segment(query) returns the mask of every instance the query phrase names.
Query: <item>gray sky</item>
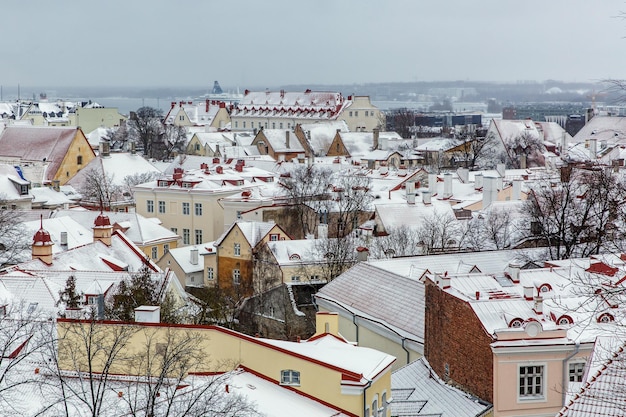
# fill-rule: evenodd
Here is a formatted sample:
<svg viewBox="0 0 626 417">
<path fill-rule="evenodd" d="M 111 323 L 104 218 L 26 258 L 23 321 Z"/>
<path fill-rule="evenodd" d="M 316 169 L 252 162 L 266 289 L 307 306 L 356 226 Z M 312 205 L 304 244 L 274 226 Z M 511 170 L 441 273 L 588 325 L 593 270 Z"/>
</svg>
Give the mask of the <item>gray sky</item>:
<svg viewBox="0 0 626 417">
<path fill-rule="evenodd" d="M 448 80 L 474 80 L 495 81 L 540 80 L 591 81 L 607 78 L 626 78 L 626 20 L 617 17 L 626 7 L 624 0 L 532 0 L 518 1 L 496 0 L 270 0 L 182 1 L 136 0 L 87 1 L 83 0 L 41 1 L 12 1 L 3 7 L 0 34 L 2 38 L 0 84 L 6 86 L 161 86 L 211 86 L 215 79 L 223 86 L 256 87 L 290 84 L 355 83 Z"/>
</svg>

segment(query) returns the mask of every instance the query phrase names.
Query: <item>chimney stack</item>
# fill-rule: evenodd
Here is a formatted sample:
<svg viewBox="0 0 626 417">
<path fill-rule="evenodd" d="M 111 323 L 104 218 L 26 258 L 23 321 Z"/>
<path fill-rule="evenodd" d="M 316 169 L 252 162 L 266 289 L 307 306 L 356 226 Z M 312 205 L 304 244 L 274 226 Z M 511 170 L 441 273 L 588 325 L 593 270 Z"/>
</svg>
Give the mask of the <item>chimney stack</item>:
<svg viewBox="0 0 626 417">
<path fill-rule="evenodd" d="M 291 131 L 287 130 L 285 132 L 285 138 L 286 148 L 289 149 L 290 149 L 290 132 Z"/>
<path fill-rule="evenodd" d="M 543 297 L 539 296 L 535 296 L 537 297 L 534 297 L 534 310 L 536 314 L 541 315 L 543 314 Z"/>
<path fill-rule="evenodd" d="M 465 184 L 468 183 L 469 179 L 469 169 L 467 168 L 458 168 L 457 170 L 457 174 L 461 182 Z"/>
<path fill-rule="evenodd" d="M 497 172 L 501 178 L 504 178 L 506 174 L 506 165 L 502 163 L 498 163 L 500 164 L 497 164 L 496 169 Z"/>
<path fill-rule="evenodd" d="M 368 248 L 361 246 L 360 246 L 356 248 L 357 254 L 357 261 L 362 262 L 366 261 L 368 260 L 369 252 Z"/>
<path fill-rule="evenodd" d="M 425 190 L 423 191 L 422 192 L 422 201 L 424 205 L 430 205 L 431 203 L 431 195 L 430 191 Z"/>
<path fill-rule="evenodd" d="M 452 184 L 452 174 L 450 173 L 445 173 L 444 176 L 444 193 L 443 197 L 445 198 L 449 198 L 453 195 Z"/>
<path fill-rule="evenodd" d="M 407 203 L 410 204 L 415 204 L 415 183 L 411 181 L 407 182 L 405 186 Z"/>
<path fill-rule="evenodd" d="M 62 231 L 60 234 L 60 242 L 61 246 L 65 249 L 67 249 L 68 243 L 68 236 L 66 231 Z"/>
<path fill-rule="evenodd" d="M 485 209 L 490 206 L 492 202 L 497 200 L 497 178 L 488 176 L 483 178 L 483 201 L 482 208 Z"/>
<path fill-rule="evenodd" d="M 379 128 L 374 128 L 373 131 L 373 150 L 377 150 L 379 147 L 379 132 L 380 132 Z"/>
<path fill-rule="evenodd" d="M 190 263 L 193 265 L 198 265 L 199 258 L 198 253 L 199 255 L 199 251 L 197 247 L 193 247 L 190 251 Z"/>
<path fill-rule="evenodd" d="M 60 190 L 60 180 L 52 180 L 52 187 L 54 191 L 59 192 Z"/>
<path fill-rule="evenodd" d="M 521 186 L 522 180 L 520 179 L 514 179 L 512 183 L 512 200 L 520 200 L 521 198 Z"/>
<path fill-rule="evenodd" d="M 431 195 L 435 195 L 437 192 L 437 175 L 435 174 L 428 174 L 428 191 L 429 191 Z"/>
<path fill-rule="evenodd" d="M 593 138 L 595 139 L 589 139 L 589 156 L 591 161 L 595 161 L 597 158 L 597 139 Z"/>
<path fill-rule="evenodd" d="M 528 301 L 529 301 L 533 300 L 534 294 L 534 287 L 530 286 L 525 286 L 523 287 L 524 293 L 524 299 Z"/>
</svg>

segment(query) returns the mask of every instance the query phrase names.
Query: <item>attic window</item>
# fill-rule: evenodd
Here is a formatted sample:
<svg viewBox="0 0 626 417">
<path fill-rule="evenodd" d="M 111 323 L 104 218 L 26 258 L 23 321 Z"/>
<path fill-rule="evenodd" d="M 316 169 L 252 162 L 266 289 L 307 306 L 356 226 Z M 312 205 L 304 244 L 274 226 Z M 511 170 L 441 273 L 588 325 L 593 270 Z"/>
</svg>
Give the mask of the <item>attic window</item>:
<svg viewBox="0 0 626 417">
<path fill-rule="evenodd" d="M 573 320 L 570 316 L 564 315 L 557 320 L 557 324 L 560 325 L 569 325 L 573 324 Z"/>
<path fill-rule="evenodd" d="M 167 187 L 168 185 L 168 181 L 166 180 L 159 180 L 158 182 L 158 186 L 161 187 Z"/>
<path fill-rule="evenodd" d="M 598 317 L 597 322 L 600 323 L 606 323 L 613 322 L 614 320 L 614 316 L 608 313 L 604 313 Z"/>
<path fill-rule="evenodd" d="M 295 261 L 293 260 L 299 260 L 301 259 L 300 255 L 296 254 L 292 254 L 291 256 L 290 254 L 289 260 Z"/>
<path fill-rule="evenodd" d="M 523 325 L 524 321 L 520 318 L 516 318 L 512 320 L 511 320 L 509 324 L 509 327 L 512 328 L 521 328 Z"/>
<path fill-rule="evenodd" d="M 540 293 L 543 293 L 551 291 L 552 289 L 551 285 L 547 283 L 540 285 L 539 290 Z"/>
<path fill-rule="evenodd" d="M 299 386 L 300 384 L 300 373 L 299 371 L 291 370 L 281 370 L 281 377 L 280 381 L 281 385 L 286 385 Z"/>
</svg>

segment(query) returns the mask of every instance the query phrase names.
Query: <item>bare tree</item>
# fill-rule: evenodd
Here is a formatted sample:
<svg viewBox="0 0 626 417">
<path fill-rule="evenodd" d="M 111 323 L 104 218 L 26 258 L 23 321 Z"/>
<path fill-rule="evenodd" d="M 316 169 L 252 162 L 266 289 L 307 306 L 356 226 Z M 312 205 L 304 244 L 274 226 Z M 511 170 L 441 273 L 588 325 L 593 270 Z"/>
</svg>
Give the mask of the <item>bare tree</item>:
<svg viewBox="0 0 626 417">
<path fill-rule="evenodd" d="M 601 249 L 615 247 L 615 239 L 611 231 L 618 228 L 618 210 L 626 194 L 626 187 L 610 173 L 603 169 L 582 170 L 569 167 L 562 172 L 561 181 L 546 179 L 540 182 L 533 188 L 530 198 L 526 201 L 524 213 L 531 228 L 528 235 L 540 240 L 540 244 L 547 246 L 551 259 L 567 259 L 573 257 L 583 257 L 600 252 Z"/>
<path fill-rule="evenodd" d="M 454 154 L 455 158 L 461 160 L 466 168 L 471 168 L 478 167 L 482 169 L 495 167 L 497 163 L 496 158 L 497 142 L 494 134 L 489 134 L 483 137 L 477 136 L 476 132 L 466 129 L 458 133 L 456 137 L 462 141 L 462 143 Z"/>
<path fill-rule="evenodd" d="M 144 155 L 149 158 L 153 158 L 153 144 L 159 140 L 163 131 L 162 118 L 163 117 L 162 110 L 151 107 L 141 107 L 136 112 L 132 112 L 130 118 L 127 122 L 132 132 L 132 138 L 140 145 Z"/>
<path fill-rule="evenodd" d="M 187 141 L 187 134 L 186 130 L 183 126 L 169 125 L 164 125 L 159 140 L 162 150 L 159 155 L 155 155 L 159 159 L 168 160 L 177 155 L 185 152 Z"/>
<path fill-rule="evenodd" d="M 162 173 L 154 171 L 150 172 L 137 173 L 124 177 L 123 183 L 124 181 L 123 191 L 124 195 L 127 195 L 131 197 L 134 196 L 133 187 L 137 185 L 152 181 L 158 178 Z"/>
<path fill-rule="evenodd" d="M 110 211 L 113 203 L 123 200 L 123 195 L 121 187 L 115 184 L 113 175 L 109 175 L 93 167 L 84 172 L 83 181 L 79 188 L 83 201 L 100 207 L 104 210 Z"/>
<path fill-rule="evenodd" d="M 522 164 L 522 158 L 525 158 L 528 165 L 540 166 L 544 165 L 541 153 L 545 148 L 539 137 L 526 130 L 515 137 L 511 142 L 506 144 L 506 150 L 509 157 L 509 163 L 512 168 L 520 168 Z"/>
<path fill-rule="evenodd" d="M 464 231 L 462 245 L 470 247 L 475 250 L 489 250 L 493 249 L 500 250 L 508 248 L 515 244 L 516 228 L 513 215 L 509 209 L 491 207 L 469 220 L 465 226 L 466 230 Z"/>
<path fill-rule="evenodd" d="M 369 254 L 371 258 L 377 259 L 417 255 L 421 254 L 420 239 L 420 235 L 417 229 L 406 225 L 404 225 L 387 230 L 388 234 L 384 236 L 377 237 L 372 240 L 372 244 L 369 248 L 370 250 Z"/>
<path fill-rule="evenodd" d="M 406 108 L 399 108 L 389 111 L 386 115 L 387 129 L 392 130 L 399 134 L 403 138 L 411 138 L 412 134 L 412 130 L 415 125 L 415 113 L 413 110 Z"/>
<path fill-rule="evenodd" d="M 338 276 L 356 263 L 356 252 L 359 242 L 352 233 L 339 238 L 327 238 L 317 239 L 314 249 L 318 252 L 318 256 L 322 257 L 325 261 L 319 266 L 321 267 L 322 275 L 330 281 Z"/>
<path fill-rule="evenodd" d="M 27 235 L 21 221 L 23 212 L 18 209 L 13 209 L 7 208 L 8 203 L 1 193 L 0 195 L 0 268 L 14 264 L 23 260 L 22 258 L 25 251 L 29 249 L 30 242 L 29 240 L 30 236 Z"/>
<path fill-rule="evenodd" d="M 462 230 L 455 216 L 449 213 L 435 212 L 424 219 L 418 230 L 419 239 L 419 243 L 422 248 L 423 254 L 431 254 L 437 252 L 445 252 L 458 249 L 462 238 Z"/>
<path fill-rule="evenodd" d="M 371 179 L 365 175 L 360 171 L 355 172 L 341 172 L 337 173 L 329 180 L 328 191 L 332 198 L 320 201 L 317 207 L 326 212 L 336 225 L 336 233 L 330 234 L 340 238 L 347 235 L 358 227 L 363 219 L 364 215 L 373 211 L 371 204 L 374 198 L 370 192 L 371 184 Z"/>
</svg>

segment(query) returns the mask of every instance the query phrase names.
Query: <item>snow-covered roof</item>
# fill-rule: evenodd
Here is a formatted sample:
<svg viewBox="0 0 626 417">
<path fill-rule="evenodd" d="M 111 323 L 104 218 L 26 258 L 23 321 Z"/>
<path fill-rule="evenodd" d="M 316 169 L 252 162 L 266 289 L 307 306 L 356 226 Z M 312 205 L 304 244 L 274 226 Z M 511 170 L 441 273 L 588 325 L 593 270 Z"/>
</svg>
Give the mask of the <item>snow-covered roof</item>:
<svg viewBox="0 0 626 417">
<path fill-rule="evenodd" d="M 192 124 L 198 126 L 203 126 L 210 125 L 221 107 L 225 107 L 225 103 L 214 100 L 206 100 L 202 102 L 193 103 L 192 101 L 186 101 L 172 102 L 169 110 L 164 119 L 165 124 L 173 124 L 176 118 L 183 112 Z"/>
<path fill-rule="evenodd" d="M 392 393 L 393 400 L 391 404 L 392 416 L 428 416 L 451 417 L 474 417 L 482 415 L 493 407 L 458 389 L 447 384 L 439 378 L 430 366 L 427 359 L 423 357 L 393 372 L 391 377 Z"/>
<path fill-rule="evenodd" d="M 43 228 L 50 233 L 50 236 L 54 244 L 52 247 L 54 254 L 88 244 L 93 242 L 93 232 L 91 228 L 94 218 L 89 222 L 84 222 L 74 217 L 66 216 L 61 216 L 55 215 L 55 218 L 46 218 L 40 221 L 39 220 L 24 222 L 25 232 L 30 236 L 34 235 L 43 223 Z M 61 245 L 61 232 L 67 233 L 67 238 L 66 245 Z"/>
<path fill-rule="evenodd" d="M 315 295 L 317 302 L 323 302 L 329 306 L 340 308 L 371 321 L 379 323 L 400 335 L 414 340 L 420 343 L 424 343 L 424 332 L 425 296 L 423 283 L 385 270 L 368 263 L 361 262 L 340 275 L 320 289 Z"/>
<path fill-rule="evenodd" d="M 595 116 L 584 125 L 576 134 L 573 139 L 574 142 L 584 142 L 590 139 L 597 139 L 598 143 L 604 140 L 611 142 L 616 142 L 622 144 L 626 143 L 626 117 L 614 116 Z"/>
<path fill-rule="evenodd" d="M 110 153 L 109 157 L 99 155 L 96 157 L 72 178 L 68 182 L 69 185 L 79 188 L 84 184 L 89 175 L 93 175 L 90 171 L 95 170 L 100 175 L 106 175 L 111 177 L 113 185 L 124 186 L 126 178 L 138 175 L 147 174 L 157 175 L 161 172 L 141 155 L 129 153 Z"/>
</svg>

